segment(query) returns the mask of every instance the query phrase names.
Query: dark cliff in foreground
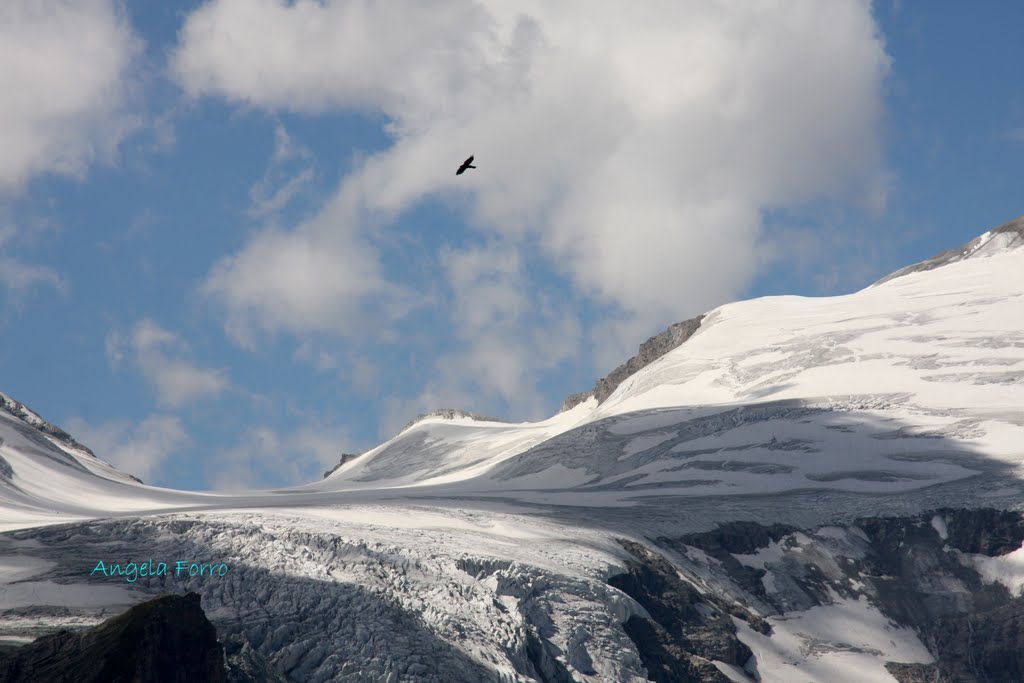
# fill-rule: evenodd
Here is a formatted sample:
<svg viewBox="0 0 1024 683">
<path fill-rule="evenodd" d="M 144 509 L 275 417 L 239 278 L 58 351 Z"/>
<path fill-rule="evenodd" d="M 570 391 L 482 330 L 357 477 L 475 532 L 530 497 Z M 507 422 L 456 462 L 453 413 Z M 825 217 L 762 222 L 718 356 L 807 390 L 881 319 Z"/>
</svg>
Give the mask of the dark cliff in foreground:
<svg viewBox="0 0 1024 683">
<path fill-rule="evenodd" d="M 214 628 L 201 609 L 199 595 L 191 593 L 185 595 L 165 595 L 134 606 L 127 611 L 90 629 L 77 632 L 62 630 L 0 656 L 0 679 L 6 683 L 116 683 L 120 682 L 171 683 L 229 683 L 223 652 Z"/>
</svg>

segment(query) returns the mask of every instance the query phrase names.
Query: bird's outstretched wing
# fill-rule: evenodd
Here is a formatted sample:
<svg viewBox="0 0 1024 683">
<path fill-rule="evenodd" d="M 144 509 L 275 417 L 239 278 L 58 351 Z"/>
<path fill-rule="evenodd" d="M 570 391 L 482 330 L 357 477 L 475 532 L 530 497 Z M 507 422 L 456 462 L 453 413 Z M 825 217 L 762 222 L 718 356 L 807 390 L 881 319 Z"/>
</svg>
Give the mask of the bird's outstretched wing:
<svg viewBox="0 0 1024 683">
<path fill-rule="evenodd" d="M 468 169 L 470 168 L 474 168 L 476 167 L 471 165 L 474 159 L 474 155 L 472 155 L 466 160 L 462 164 L 456 172 L 456 175 L 460 175 Z"/>
</svg>

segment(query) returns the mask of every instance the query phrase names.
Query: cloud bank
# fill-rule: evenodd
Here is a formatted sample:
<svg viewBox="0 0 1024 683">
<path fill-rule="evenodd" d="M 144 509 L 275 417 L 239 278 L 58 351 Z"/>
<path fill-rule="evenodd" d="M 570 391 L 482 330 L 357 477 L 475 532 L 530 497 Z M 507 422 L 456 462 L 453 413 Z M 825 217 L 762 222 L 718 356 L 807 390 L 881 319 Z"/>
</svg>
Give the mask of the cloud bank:
<svg viewBox="0 0 1024 683">
<path fill-rule="evenodd" d="M 309 114 L 352 110 L 382 117 L 394 144 L 357 164 L 318 216 L 297 225 L 259 232 L 211 271 L 203 290 L 225 307 L 234 335 L 251 341 L 252 330 L 351 334 L 367 311 L 385 309 L 393 320 L 416 301 L 395 287 L 372 238 L 425 197 L 443 197 L 466 208 L 469 226 L 485 241 L 500 241 L 504 255 L 549 265 L 575 294 L 612 311 L 621 324 L 607 339 L 628 337 L 731 300 L 750 282 L 760 261 L 762 218 L 767 211 L 878 187 L 881 165 L 882 85 L 890 63 L 867 1 L 701 2 L 594 3 L 578 0 L 557 3 L 444 0 L 434 3 L 283 0 L 212 0 L 188 16 L 172 61 L 176 80 L 193 97 L 217 97 L 258 109 Z M 528 268 L 506 272 L 497 260 L 493 298 L 480 295 L 477 285 L 452 288 L 451 319 L 471 361 L 462 371 L 506 357 L 510 373 L 495 373 L 492 389 L 509 399 L 524 388 L 514 375 L 534 370 L 545 343 L 527 341 L 552 321 L 519 313 L 540 303 L 521 294 L 539 290 Z M 522 347 L 509 350 L 507 338 L 478 323 L 491 317 L 521 322 Z M 457 250 L 438 255 L 443 279 L 457 278 L 470 255 Z M 471 152 L 480 168 L 456 179 L 453 168 Z M 459 372 L 441 357 L 439 371 Z"/>
<path fill-rule="evenodd" d="M 93 160 L 110 158 L 125 135 L 137 124 L 126 106 L 131 65 L 141 52 L 141 44 L 117 3 L 107 0 L 5 0 L 0 7 L 0 118 L 0 195 L 17 193 L 34 174 L 53 173 L 81 176 Z"/>
</svg>

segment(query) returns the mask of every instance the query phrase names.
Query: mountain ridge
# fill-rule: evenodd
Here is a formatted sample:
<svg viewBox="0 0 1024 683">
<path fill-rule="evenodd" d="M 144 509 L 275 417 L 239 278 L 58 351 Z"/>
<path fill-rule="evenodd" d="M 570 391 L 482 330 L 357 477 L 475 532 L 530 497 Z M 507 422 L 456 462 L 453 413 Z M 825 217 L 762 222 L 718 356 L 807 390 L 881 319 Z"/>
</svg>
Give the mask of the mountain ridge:
<svg viewBox="0 0 1024 683">
<path fill-rule="evenodd" d="M 877 286 L 903 276 L 917 272 L 924 272 L 966 259 L 984 257 L 999 251 L 1024 247 L 1024 214 L 978 236 L 958 247 L 941 252 L 929 258 L 898 270 L 873 283 L 871 287 Z"/>
<path fill-rule="evenodd" d="M 600 403 L 595 396 L 538 423 L 479 422 L 453 411 L 422 421 L 314 483 L 275 491 L 182 493 L 75 474 L 52 440 L 13 416 L 0 419 L 0 455 L 9 460 L 14 476 L 0 482 L 0 551 L 0 641 L 24 642 L 61 628 L 89 626 L 153 593 L 198 592 L 220 639 L 267 672 L 289 680 L 357 680 L 420 683 L 595 683 L 786 681 L 829 683 L 1018 680 L 1024 668 L 1018 626 L 1024 622 L 1024 421 L 1019 398 L 1024 381 L 1024 252 L 1012 244 L 986 258 L 967 258 L 848 295 L 829 297 L 766 297 L 718 306 L 686 340 L 619 381 Z M 97 559 L 169 562 L 166 575 L 100 579 L 86 575 Z M 223 576 L 179 576 L 169 567 L 183 558 L 229 566 Z"/>
</svg>

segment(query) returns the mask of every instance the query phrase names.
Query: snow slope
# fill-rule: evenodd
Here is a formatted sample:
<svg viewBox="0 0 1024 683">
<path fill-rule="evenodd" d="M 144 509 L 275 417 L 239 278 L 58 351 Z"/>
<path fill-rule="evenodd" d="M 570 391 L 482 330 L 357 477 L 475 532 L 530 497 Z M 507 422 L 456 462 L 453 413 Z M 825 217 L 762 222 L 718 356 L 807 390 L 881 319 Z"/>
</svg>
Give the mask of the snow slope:
<svg viewBox="0 0 1024 683">
<path fill-rule="evenodd" d="M 880 592 L 858 573 L 808 599 L 789 577 L 798 558 L 842 578 L 836 565 L 859 562 L 865 551 L 848 527 L 857 516 L 912 515 L 942 507 L 1024 507 L 1024 248 L 1005 225 L 956 252 L 850 295 L 824 298 L 771 297 L 729 304 L 709 312 L 689 340 L 631 376 L 600 404 L 594 397 L 542 422 L 513 424 L 457 416 L 430 415 L 320 481 L 289 489 L 231 494 L 168 491 L 127 478 L 8 397 L 0 408 L 0 532 L 0 621 L 0 639 L 19 640 L 62 626 L 94 623 L 110 611 L 160 592 L 196 590 L 221 633 L 242 638 L 293 680 L 442 681 L 643 681 L 649 676 L 643 642 L 626 625 L 653 617 L 659 608 L 608 584 L 627 570 L 645 577 L 660 565 L 629 546 L 630 541 L 673 564 L 670 579 L 703 595 L 692 616 L 707 633 L 736 617 L 733 649 L 707 651 L 692 662 L 710 667 L 726 680 L 847 680 L 893 680 L 886 663 L 928 666 L 931 655 L 911 629 L 894 623 Z M 714 558 L 684 539 L 734 520 L 755 520 L 820 531 Z M 142 561 L 223 561 L 233 568 L 223 580 L 168 576 L 129 581 L 90 574 L 97 561 Z M 977 573 L 977 585 L 1019 587 L 1018 557 L 959 554 L 950 566 Z M 726 571 L 728 560 L 762 573 L 763 595 L 740 591 Z M 941 547 L 947 527 L 931 514 L 925 529 Z M 754 659 L 735 662 L 746 647 Z"/>
<path fill-rule="evenodd" d="M 729 304 L 710 312 L 688 342 L 628 378 L 599 406 L 593 398 L 544 422 L 524 425 L 436 419 L 423 420 L 306 490 L 343 491 L 399 488 L 411 494 L 500 496 L 526 502 L 556 502 L 560 505 L 625 505 L 650 496 L 737 496 L 813 489 L 894 494 L 951 482 L 985 472 L 1017 473 L 1024 455 L 1024 249 L 1006 248 L 979 258 L 958 260 L 935 270 L 915 272 L 847 296 L 821 298 L 771 297 Z"/>
</svg>

